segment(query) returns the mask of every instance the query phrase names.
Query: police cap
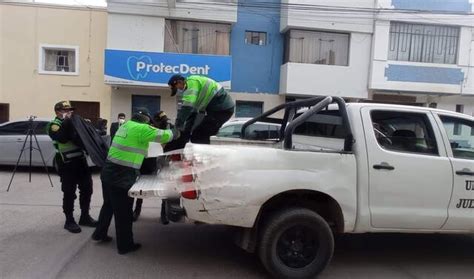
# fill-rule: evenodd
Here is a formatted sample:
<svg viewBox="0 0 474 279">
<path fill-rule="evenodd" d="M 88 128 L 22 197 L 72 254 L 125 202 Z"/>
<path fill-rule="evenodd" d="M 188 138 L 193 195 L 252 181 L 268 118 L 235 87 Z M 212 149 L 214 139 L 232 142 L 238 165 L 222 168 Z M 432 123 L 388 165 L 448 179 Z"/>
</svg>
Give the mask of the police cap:
<svg viewBox="0 0 474 279">
<path fill-rule="evenodd" d="M 54 107 L 55 112 L 56 111 L 65 110 L 74 110 L 75 108 L 71 106 L 70 102 L 68 101 L 61 101 L 57 103 L 56 103 Z"/>
</svg>

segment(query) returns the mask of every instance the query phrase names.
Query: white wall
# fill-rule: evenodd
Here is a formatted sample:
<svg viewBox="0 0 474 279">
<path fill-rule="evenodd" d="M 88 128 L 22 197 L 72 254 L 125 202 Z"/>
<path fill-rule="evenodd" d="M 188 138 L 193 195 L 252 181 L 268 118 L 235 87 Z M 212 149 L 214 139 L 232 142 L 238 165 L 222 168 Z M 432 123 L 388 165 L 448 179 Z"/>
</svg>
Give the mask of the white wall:
<svg viewBox="0 0 474 279">
<path fill-rule="evenodd" d="M 469 27 L 461 27 L 460 38 L 458 53 L 458 60 L 457 64 L 415 63 L 417 62 L 395 61 L 388 61 L 390 21 L 378 20 L 376 22 L 374 36 L 373 57 L 370 80 L 370 89 L 421 92 L 430 92 L 454 94 L 474 95 L 474 72 L 469 65 L 474 65 L 474 60 L 472 56 L 474 55 L 473 28 Z M 464 74 L 464 80 L 462 84 L 450 84 L 432 83 L 387 81 L 385 74 L 385 70 L 389 64 L 400 65 L 406 65 L 424 67 L 433 67 L 461 69 Z"/>
<path fill-rule="evenodd" d="M 351 33 L 350 43 L 349 66 L 320 65 L 316 64 L 290 63 L 283 64 L 281 68 L 280 89 L 280 93 L 290 95 L 306 95 L 310 96 L 325 95 L 330 95 L 343 97 L 364 98 L 368 98 L 367 86 L 369 73 L 370 55 L 371 55 L 370 48 L 372 39 L 370 34 L 356 33 Z"/>
<path fill-rule="evenodd" d="M 437 108 L 450 111 L 456 111 L 456 105 L 464 105 L 464 113 L 471 116 L 474 116 L 474 97 L 468 96 L 469 97 L 457 96 L 436 96 L 417 96 L 417 102 L 424 103 L 428 105 L 430 103 L 437 103 Z"/>
<path fill-rule="evenodd" d="M 163 52 L 164 48 L 165 19 L 160 17 L 154 17 L 134 15 L 108 13 L 108 25 L 107 48 L 112 49 L 129 50 L 158 52 Z"/>
<path fill-rule="evenodd" d="M 177 19 L 190 20 L 211 21 L 232 23 L 237 21 L 237 7 L 236 3 L 221 3 L 224 2 L 230 2 L 228 1 L 220 1 L 202 0 L 196 1 L 190 0 L 186 0 L 178 2 L 172 1 L 170 2 L 175 2 L 175 8 L 168 8 L 168 0 L 156 0 L 140 1 L 140 3 L 129 4 L 121 3 L 122 2 L 131 2 L 128 0 L 108 0 L 108 11 L 112 13 L 120 13 L 142 15 L 163 17 Z M 198 3 L 206 3 L 206 2 L 210 3 L 204 5 Z"/>
<path fill-rule="evenodd" d="M 263 110 L 264 112 L 273 108 L 276 106 L 281 104 L 285 102 L 285 96 L 276 94 L 253 93 L 230 93 L 231 96 L 234 101 L 235 102 L 240 100 L 241 101 L 252 101 L 263 102 Z M 277 112 L 274 116 L 278 117 L 282 117 L 284 112 L 283 110 L 282 112 L 278 113 Z"/>
<path fill-rule="evenodd" d="M 171 97 L 169 89 L 154 89 L 122 87 L 120 88 L 115 88 L 112 90 L 111 113 L 110 121 L 115 122 L 118 114 L 122 112 L 126 114 L 128 119 L 130 119 L 132 111 L 132 95 L 139 95 L 160 96 L 160 106 L 161 110 L 165 111 L 169 118 L 174 122 L 177 112 L 176 97 Z M 265 94 L 229 93 L 234 101 L 256 101 L 264 103 L 263 111 L 266 111 L 285 102 L 285 96 L 276 94 Z M 275 116 L 282 117 L 283 113 L 275 114 Z"/>
<path fill-rule="evenodd" d="M 307 29 L 330 30 L 349 31 L 354 32 L 369 33 L 373 32 L 373 13 L 369 12 L 357 13 L 350 11 L 343 12 L 331 10 L 325 10 L 314 8 L 314 5 L 319 5 L 335 7 L 348 7 L 373 8 L 374 4 L 374 0 L 321 0 L 316 1 L 312 0 L 281 0 L 287 10 L 286 4 L 290 5 L 287 11 L 281 12 L 281 31 L 283 32 L 289 29 Z M 311 6 L 307 9 L 295 8 L 305 4 Z M 297 5 L 292 7 L 291 5 Z"/>
</svg>

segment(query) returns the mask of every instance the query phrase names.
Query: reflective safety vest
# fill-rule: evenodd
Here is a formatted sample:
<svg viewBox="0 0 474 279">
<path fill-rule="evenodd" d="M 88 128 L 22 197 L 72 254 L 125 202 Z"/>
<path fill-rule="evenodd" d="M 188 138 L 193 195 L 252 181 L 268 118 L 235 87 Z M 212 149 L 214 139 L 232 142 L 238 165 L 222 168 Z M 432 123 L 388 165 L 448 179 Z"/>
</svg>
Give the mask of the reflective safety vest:
<svg viewBox="0 0 474 279">
<path fill-rule="evenodd" d="M 63 161 L 64 162 L 65 162 L 74 158 L 76 158 L 84 156 L 84 153 L 82 149 L 76 145 L 71 141 L 65 142 L 67 143 L 62 143 L 58 141 L 53 140 L 53 145 L 56 151 L 61 157 Z M 58 118 L 56 118 L 49 122 L 47 126 L 47 129 L 48 135 L 53 124 L 59 126 L 60 130 L 62 125 L 62 120 Z"/>
<path fill-rule="evenodd" d="M 148 152 L 149 142 L 158 142 L 163 144 L 173 140 L 173 134 L 171 130 L 163 130 L 155 128 L 147 124 L 137 122 L 130 120 L 121 125 L 114 136 L 111 146 L 109 150 L 107 160 L 111 162 L 119 165 L 136 169 L 140 169 L 144 159 L 147 155 Z"/>
<path fill-rule="evenodd" d="M 198 111 L 204 111 L 213 98 L 222 88 L 220 84 L 213 80 L 209 78 L 202 76 L 194 75 L 190 75 L 186 80 L 186 89 L 182 96 L 183 106 L 188 106 L 192 107 Z"/>
</svg>

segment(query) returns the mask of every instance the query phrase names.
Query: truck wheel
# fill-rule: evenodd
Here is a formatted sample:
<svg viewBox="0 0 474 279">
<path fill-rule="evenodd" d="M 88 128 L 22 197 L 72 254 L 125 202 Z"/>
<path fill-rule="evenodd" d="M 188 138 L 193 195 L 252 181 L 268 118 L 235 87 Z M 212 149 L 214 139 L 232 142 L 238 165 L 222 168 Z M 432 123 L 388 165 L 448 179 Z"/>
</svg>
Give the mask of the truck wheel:
<svg viewBox="0 0 474 279">
<path fill-rule="evenodd" d="M 334 246 L 334 240 L 332 232 L 326 221 L 314 211 L 303 208 L 292 208 L 273 215 L 263 228 L 259 244 L 259 256 L 262 263 L 269 272 L 276 278 L 313 278 L 319 274 L 328 264 L 333 254 Z"/>
</svg>

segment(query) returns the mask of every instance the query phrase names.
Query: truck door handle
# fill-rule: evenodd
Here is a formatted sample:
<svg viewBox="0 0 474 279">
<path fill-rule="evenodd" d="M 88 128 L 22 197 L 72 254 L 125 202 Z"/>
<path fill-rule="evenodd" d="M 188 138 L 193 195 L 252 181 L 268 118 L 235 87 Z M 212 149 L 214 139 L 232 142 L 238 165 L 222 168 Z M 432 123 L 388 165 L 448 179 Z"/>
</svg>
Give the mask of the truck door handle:
<svg viewBox="0 0 474 279">
<path fill-rule="evenodd" d="M 393 170 L 396 168 L 392 166 L 385 162 L 382 162 L 382 163 L 374 165 L 373 166 L 374 169 L 379 170 L 383 169 L 388 170 Z"/>
<path fill-rule="evenodd" d="M 463 175 L 474 176 L 474 172 L 470 171 L 471 170 L 466 168 L 461 170 L 456 171 L 456 174 L 459 175 Z"/>
</svg>

